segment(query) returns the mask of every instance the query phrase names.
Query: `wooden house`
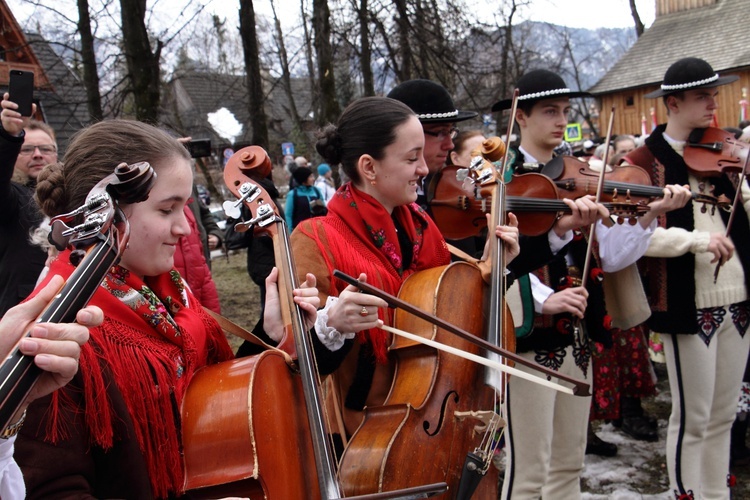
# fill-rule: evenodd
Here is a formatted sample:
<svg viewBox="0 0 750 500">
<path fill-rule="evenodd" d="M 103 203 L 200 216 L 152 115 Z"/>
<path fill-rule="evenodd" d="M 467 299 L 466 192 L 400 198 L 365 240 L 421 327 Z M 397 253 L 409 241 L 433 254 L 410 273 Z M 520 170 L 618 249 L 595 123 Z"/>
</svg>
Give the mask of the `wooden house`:
<svg viewBox="0 0 750 500">
<path fill-rule="evenodd" d="M 661 99 L 646 99 L 644 95 L 658 88 L 666 70 L 673 62 L 685 57 L 698 57 L 706 60 L 719 75 L 737 74 L 741 79 L 733 83 L 719 88 L 717 122 L 720 127 L 737 126 L 741 118 L 742 105 L 747 111 L 747 94 L 750 90 L 750 46 L 747 27 L 747 0 L 656 0 L 656 17 L 654 22 L 623 57 L 589 91 L 597 97 L 597 106 L 600 110 L 600 129 L 605 130 L 613 105 L 615 109 L 614 134 L 641 134 L 643 128 L 650 134 L 654 123 L 665 123 L 666 110 Z"/>
<path fill-rule="evenodd" d="M 239 148 L 251 144 L 252 130 L 248 105 L 248 92 L 245 75 L 230 75 L 192 68 L 177 72 L 163 91 L 161 123 L 166 127 L 173 129 L 177 135 L 189 135 L 195 139 L 210 138 L 214 152 L 220 153 L 227 148 Z M 312 120 L 312 95 L 308 79 L 293 78 L 291 82 L 297 110 L 302 118 L 305 138 L 294 132 L 288 96 L 279 85 L 269 86 L 265 109 L 268 120 L 269 138 L 269 154 L 276 163 L 282 158 L 281 144 L 285 142 L 295 142 L 296 154 L 312 154 L 306 150 L 317 127 Z M 230 142 L 216 131 L 209 122 L 208 115 L 223 108 L 227 109 L 242 126 L 241 133 Z"/>
</svg>

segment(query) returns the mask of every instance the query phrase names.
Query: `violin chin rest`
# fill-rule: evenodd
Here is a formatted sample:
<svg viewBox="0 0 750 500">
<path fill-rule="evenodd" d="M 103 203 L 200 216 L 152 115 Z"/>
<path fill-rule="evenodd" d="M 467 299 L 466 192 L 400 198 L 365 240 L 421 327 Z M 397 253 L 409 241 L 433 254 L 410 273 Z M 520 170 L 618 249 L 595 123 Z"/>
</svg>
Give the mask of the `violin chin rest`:
<svg viewBox="0 0 750 500">
<path fill-rule="evenodd" d="M 564 161 L 562 156 L 557 156 L 550 161 L 545 164 L 542 168 L 540 173 L 552 179 L 558 179 L 563 173 L 565 168 Z"/>
</svg>

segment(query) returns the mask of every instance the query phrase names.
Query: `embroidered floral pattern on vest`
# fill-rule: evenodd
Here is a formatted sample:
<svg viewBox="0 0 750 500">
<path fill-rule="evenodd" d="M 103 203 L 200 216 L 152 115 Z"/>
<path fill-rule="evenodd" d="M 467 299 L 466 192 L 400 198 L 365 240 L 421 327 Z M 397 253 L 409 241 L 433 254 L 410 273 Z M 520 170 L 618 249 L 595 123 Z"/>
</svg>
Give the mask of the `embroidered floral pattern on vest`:
<svg viewBox="0 0 750 500">
<path fill-rule="evenodd" d="M 584 377 L 586 376 L 592 354 L 592 352 L 589 340 L 585 336 L 582 340 L 578 335 L 573 346 L 573 355 L 576 366 L 577 366 L 582 370 Z"/>
<path fill-rule="evenodd" d="M 535 351 L 535 361 L 542 366 L 557 371 L 562 364 L 566 355 L 565 347 L 560 347 L 550 350 L 540 349 Z"/>
</svg>

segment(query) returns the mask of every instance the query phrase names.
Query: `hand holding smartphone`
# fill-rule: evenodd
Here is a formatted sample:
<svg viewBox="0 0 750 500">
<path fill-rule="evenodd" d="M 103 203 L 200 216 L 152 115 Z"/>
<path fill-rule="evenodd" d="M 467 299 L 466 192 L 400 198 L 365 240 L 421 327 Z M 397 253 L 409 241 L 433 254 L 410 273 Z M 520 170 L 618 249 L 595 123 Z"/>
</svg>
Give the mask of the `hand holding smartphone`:
<svg viewBox="0 0 750 500">
<path fill-rule="evenodd" d="M 18 70 L 10 70 L 9 89 L 9 94 L 10 100 L 18 105 L 17 111 L 23 116 L 31 116 L 32 112 L 33 93 L 34 83 L 34 72 Z"/>
</svg>

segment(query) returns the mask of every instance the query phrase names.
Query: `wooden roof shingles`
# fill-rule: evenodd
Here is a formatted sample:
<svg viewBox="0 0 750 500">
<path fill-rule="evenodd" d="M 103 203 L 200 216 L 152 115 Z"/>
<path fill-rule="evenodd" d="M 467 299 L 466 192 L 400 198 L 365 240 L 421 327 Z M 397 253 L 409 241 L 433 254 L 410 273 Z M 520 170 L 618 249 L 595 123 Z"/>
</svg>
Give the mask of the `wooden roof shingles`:
<svg viewBox="0 0 750 500">
<path fill-rule="evenodd" d="M 698 57 L 708 61 L 717 72 L 726 73 L 736 69 L 750 66 L 750 45 L 748 41 L 746 16 L 747 0 L 718 0 L 715 5 L 692 9 L 658 17 L 630 49 L 588 92 L 599 95 L 626 89 L 658 84 L 669 66 L 674 62 L 685 57 Z"/>
<path fill-rule="evenodd" d="M 235 143 L 249 143 L 252 139 L 252 130 L 250 125 L 247 90 L 244 76 L 234 75 L 227 75 L 197 70 L 189 70 L 175 76 L 168 87 L 171 90 L 166 98 L 164 122 L 176 128 L 181 128 L 195 138 L 209 136 L 216 141 L 222 142 L 208 122 L 207 115 L 222 108 L 229 110 L 243 127 L 241 135 L 235 138 Z M 281 122 L 281 131 L 269 127 L 270 141 L 286 141 L 292 129 L 292 123 L 288 98 L 280 85 L 276 84 L 270 90 L 265 108 L 269 121 Z M 293 94 L 298 111 L 304 121 L 310 120 L 311 96 L 308 81 L 304 79 L 292 79 Z M 172 116 L 175 112 L 180 116 Z"/>
<path fill-rule="evenodd" d="M 87 106 L 86 94 L 82 83 L 78 77 L 55 52 L 46 40 L 36 33 L 25 33 L 24 35 L 29 46 L 35 55 L 44 71 L 49 82 L 49 88 L 42 89 L 36 88 L 34 94 L 35 100 L 40 103 L 45 121 L 52 127 L 55 132 L 60 151 L 64 152 L 71 136 L 90 122 Z"/>
</svg>

